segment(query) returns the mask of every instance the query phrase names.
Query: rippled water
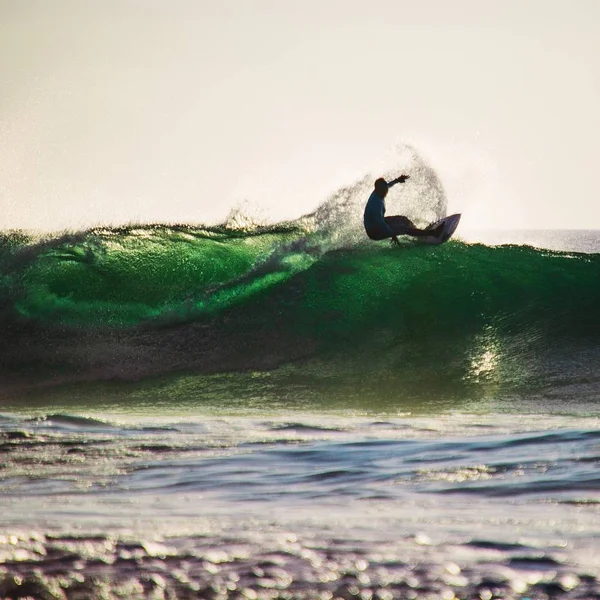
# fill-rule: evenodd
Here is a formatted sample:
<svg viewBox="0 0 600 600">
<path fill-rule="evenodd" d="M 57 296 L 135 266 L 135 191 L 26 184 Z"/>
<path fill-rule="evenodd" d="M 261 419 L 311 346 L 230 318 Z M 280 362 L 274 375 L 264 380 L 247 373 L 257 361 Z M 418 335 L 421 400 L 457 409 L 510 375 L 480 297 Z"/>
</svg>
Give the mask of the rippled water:
<svg viewBox="0 0 600 600">
<path fill-rule="evenodd" d="M 377 419 L 356 416 L 295 414 L 293 418 L 168 418 L 116 417 L 108 421 L 59 415 L 32 418 L 7 416 L 1 422 L 2 468 L 0 559 L 4 595 L 27 589 L 48 596 L 55 587 L 68 597 L 140 596 L 221 598 L 424 597 L 556 597 L 588 598 L 600 592 L 597 551 L 600 528 L 600 431 L 597 417 L 551 416 L 544 417 L 451 414 Z"/>
</svg>

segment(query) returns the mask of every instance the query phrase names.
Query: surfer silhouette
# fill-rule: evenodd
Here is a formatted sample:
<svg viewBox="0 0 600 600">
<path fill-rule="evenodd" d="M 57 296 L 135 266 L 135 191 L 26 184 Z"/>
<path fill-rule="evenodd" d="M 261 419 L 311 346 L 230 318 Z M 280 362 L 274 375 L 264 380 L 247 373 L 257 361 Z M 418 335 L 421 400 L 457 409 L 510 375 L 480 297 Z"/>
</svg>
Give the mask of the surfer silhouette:
<svg viewBox="0 0 600 600">
<path fill-rule="evenodd" d="M 385 201 L 389 188 L 399 183 L 404 183 L 410 175 L 402 175 L 389 182 L 382 178 L 377 179 L 374 184 L 374 189 L 369 198 L 364 211 L 364 227 L 369 238 L 373 240 L 380 240 L 391 238 L 392 243 L 399 245 L 397 235 L 407 235 L 416 237 L 435 236 L 439 235 L 443 226 L 439 225 L 436 229 L 418 229 L 412 221 L 405 216 L 385 216 Z"/>
</svg>

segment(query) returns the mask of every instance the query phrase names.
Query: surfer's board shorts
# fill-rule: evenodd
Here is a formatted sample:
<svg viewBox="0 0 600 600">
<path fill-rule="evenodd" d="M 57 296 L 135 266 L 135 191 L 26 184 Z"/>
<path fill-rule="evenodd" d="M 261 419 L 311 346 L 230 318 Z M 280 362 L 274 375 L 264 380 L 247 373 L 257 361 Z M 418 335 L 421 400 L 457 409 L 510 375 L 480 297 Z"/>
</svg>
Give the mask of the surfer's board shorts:
<svg viewBox="0 0 600 600">
<path fill-rule="evenodd" d="M 373 227 L 366 230 L 368 237 L 373 240 L 381 240 L 395 236 L 409 234 L 411 230 L 415 229 L 415 225 L 411 220 L 404 216 L 390 216 L 383 218 L 388 228 L 380 227 Z"/>
</svg>

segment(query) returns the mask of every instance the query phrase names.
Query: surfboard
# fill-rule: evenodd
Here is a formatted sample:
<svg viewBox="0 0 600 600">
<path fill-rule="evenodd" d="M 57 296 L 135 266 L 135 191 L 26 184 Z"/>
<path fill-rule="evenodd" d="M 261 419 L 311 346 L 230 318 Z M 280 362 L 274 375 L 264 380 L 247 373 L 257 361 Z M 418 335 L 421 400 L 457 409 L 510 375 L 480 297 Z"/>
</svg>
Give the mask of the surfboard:
<svg viewBox="0 0 600 600">
<path fill-rule="evenodd" d="M 440 224 L 443 225 L 441 232 L 438 236 L 429 236 L 419 237 L 417 241 L 433 245 L 439 245 L 449 240 L 456 230 L 460 221 L 461 214 L 453 214 L 442 219 L 428 226 L 427 229 L 436 229 Z"/>
</svg>

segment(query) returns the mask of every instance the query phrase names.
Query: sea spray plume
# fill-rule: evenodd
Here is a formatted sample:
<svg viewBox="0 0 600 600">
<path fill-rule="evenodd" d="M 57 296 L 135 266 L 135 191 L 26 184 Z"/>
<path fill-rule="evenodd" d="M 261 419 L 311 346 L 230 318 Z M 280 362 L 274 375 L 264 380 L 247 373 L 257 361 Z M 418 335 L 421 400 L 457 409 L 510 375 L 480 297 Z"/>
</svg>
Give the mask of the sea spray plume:
<svg viewBox="0 0 600 600">
<path fill-rule="evenodd" d="M 415 148 L 409 145 L 399 147 L 398 164 L 398 170 L 385 173 L 386 180 L 395 177 L 399 171 L 410 175 L 410 179 L 401 186 L 397 186 L 390 191 L 387 200 L 389 214 L 401 214 L 407 216 L 417 224 L 422 226 L 438 220 L 447 215 L 447 201 L 443 186 L 436 172 L 418 152 Z"/>
<path fill-rule="evenodd" d="M 399 149 L 394 168 L 379 174 L 370 174 L 349 185 L 340 188 L 318 207 L 314 212 L 304 216 L 300 221 L 309 229 L 314 231 L 323 248 L 349 248 L 366 240 L 362 223 L 364 207 L 369 196 L 373 190 L 373 183 L 376 178 L 382 176 L 388 181 L 394 179 L 400 173 L 409 174 L 410 178 L 403 185 L 392 188 L 386 200 L 386 211 L 387 215 L 398 214 L 405 215 L 421 226 L 434 222 L 446 216 L 447 202 L 443 187 L 434 169 L 410 146 L 403 146 Z"/>
<path fill-rule="evenodd" d="M 269 227 L 269 221 L 264 212 L 261 208 L 247 199 L 243 199 L 232 207 L 221 227 L 229 230 L 249 232 L 260 228 Z"/>
<path fill-rule="evenodd" d="M 330 248 L 351 247 L 363 240 L 364 234 L 362 223 L 362 214 L 366 199 L 372 190 L 372 181 L 369 175 L 352 184 L 341 188 L 334 193 L 313 212 L 301 218 L 300 221 L 320 239 L 321 244 L 325 244 Z"/>
</svg>

